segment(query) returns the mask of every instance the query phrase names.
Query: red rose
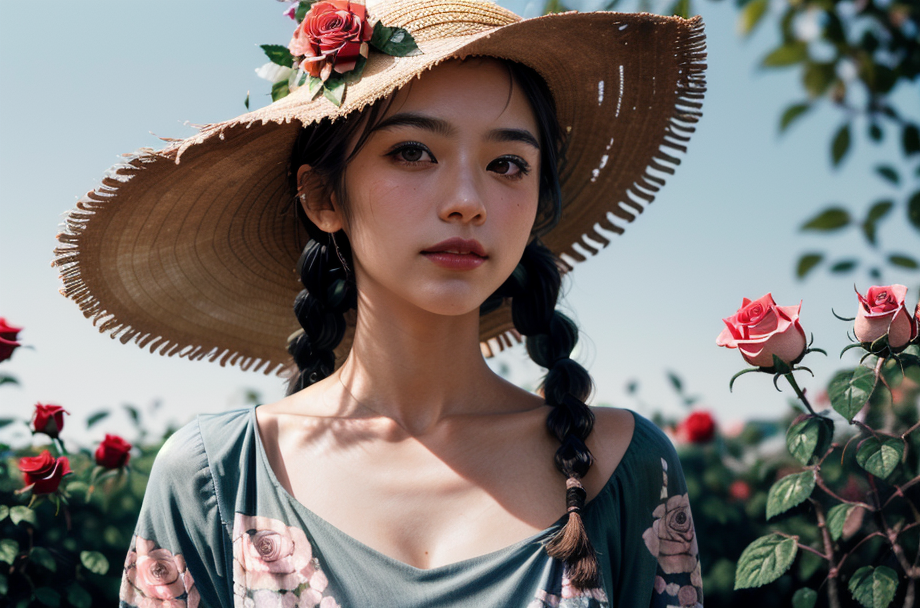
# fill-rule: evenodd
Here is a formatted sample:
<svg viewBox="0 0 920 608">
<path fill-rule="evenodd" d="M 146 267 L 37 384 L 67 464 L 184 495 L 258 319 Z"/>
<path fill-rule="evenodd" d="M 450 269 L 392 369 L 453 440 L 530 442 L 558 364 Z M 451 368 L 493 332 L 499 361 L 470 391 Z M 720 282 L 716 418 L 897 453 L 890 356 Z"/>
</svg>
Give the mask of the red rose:
<svg viewBox="0 0 920 608">
<path fill-rule="evenodd" d="M 749 500 L 752 494 L 751 489 L 748 483 L 742 480 L 736 480 L 729 486 L 729 496 L 735 500 L 743 502 Z"/>
<path fill-rule="evenodd" d="M 364 5 L 343 0 L 327 0 L 314 4 L 295 31 L 288 48 L 294 56 L 304 56 L 300 67 L 312 76 L 327 80 L 333 69 L 340 74 L 353 70 L 360 56 L 366 57 L 368 53 L 368 41 L 372 38 L 373 29 L 366 19 L 366 9 Z"/>
<path fill-rule="evenodd" d="M 14 350 L 21 345 L 17 340 L 18 334 L 22 328 L 9 325 L 5 318 L 0 317 L 0 362 L 4 361 L 10 358 Z"/>
<path fill-rule="evenodd" d="M 44 433 L 53 438 L 57 438 L 64 425 L 64 414 L 68 412 L 58 405 L 43 405 L 37 402 L 32 422 L 35 433 Z"/>
<path fill-rule="evenodd" d="M 706 443 L 712 440 L 715 434 L 716 426 L 715 421 L 710 413 L 705 411 L 692 412 L 684 421 L 679 424 L 677 431 L 677 436 L 686 441 L 699 444 Z"/>
<path fill-rule="evenodd" d="M 56 492 L 64 475 L 71 474 L 68 458 L 63 456 L 56 459 L 46 449 L 38 457 L 24 457 L 20 459 L 18 467 L 23 474 L 25 483 L 27 487 L 31 485 L 33 494 L 48 494 Z"/>
<path fill-rule="evenodd" d="M 765 368 L 773 368 L 773 354 L 786 363 L 792 363 L 798 360 L 804 352 L 806 347 L 805 333 L 799 322 L 801 303 L 797 306 L 776 306 L 770 293 L 753 302 L 744 297 L 741 308 L 732 316 L 723 320 L 726 326 L 717 338 L 717 345 L 732 348 L 738 348 L 746 361 L 752 365 Z"/>
<path fill-rule="evenodd" d="M 917 337 L 918 330 L 916 318 L 912 318 L 905 304 L 907 289 L 904 285 L 890 285 L 888 286 L 871 286 L 865 298 L 857 291 L 860 304 L 854 326 L 855 337 L 862 343 L 871 343 L 887 334 L 890 349 L 900 349 Z"/>
<path fill-rule="evenodd" d="M 98 447 L 95 453 L 95 461 L 99 465 L 109 469 L 117 469 L 127 465 L 130 457 L 129 452 L 133 445 L 116 435 L 106 434 L 105 438 Z"/>
</svg>

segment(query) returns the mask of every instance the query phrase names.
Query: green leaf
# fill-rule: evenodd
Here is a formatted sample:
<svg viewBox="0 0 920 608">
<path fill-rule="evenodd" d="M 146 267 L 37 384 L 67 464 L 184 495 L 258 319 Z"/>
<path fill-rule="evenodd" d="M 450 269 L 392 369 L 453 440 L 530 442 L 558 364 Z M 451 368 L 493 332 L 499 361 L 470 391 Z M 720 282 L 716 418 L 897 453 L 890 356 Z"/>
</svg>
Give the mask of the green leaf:
<svg viewBox="0 0 920 608">
<path fill-rule="evenodd" d="M 352 84 L 360 80 L 366 65 L 367 59 L 360 55 L 356 61 L 356 67 L 346 73 L 341 75 L 343 80 L 347 84 Z"/>
<path fill-rule="evenodd" d="M 802 279 L 815 267 L 823 260 L 823 254 L 817 253 L 811 253 L 807 254 L 804 254 L 799 260 L 796 271 L 797 278 Z"/>
<path fill-rule="evenodd" d="M 859 261 L 852 259 L 845 259 L 837 262 L 830 267 L 830 271 L 833 273 L 840 274 L 846 273 L 851 271 L 858 265 Z"/>
<path fill-rule="evenodd" d="M 880 165 L 875 168 L 876 172 L 884 179 L 896 186 L 900 183 L 900 177 L 897 171 L 892 167 L 888 165 Z"/>
<path fill-rule="evenodd" d="M 18 385 L 19 383 L 18 379 L 12 375 L 6 374 L 0 374 L 0 385 L 7 384 L 13 384 Z"/>
<path fill-rule="evenodd" d="M 268 58 L 271 62 L 281 66 L 290 68 L 293 64 L 294 58 L 286 46 L 279 45 L 260 45 L 260 47 L 265 53 Z"/>
<path fill-rule="evenodd" d="M 910 124 L 905 126 L 902 132 L 902 144 L 905 156 L 909 156 L 920 152 L 920 130 L 916 125 Z"/>
<path fill-rule="evenodd" d="M 880 142 L 883 138 L 884 133 L 880 126 L 876 123 L 871 123 L 869 127 L 869 136 L 872 140 L 876 142 Z"/>
<path fill-rule="evenodd" d="M 244 104 L 246 110 L 250 110 L 250 96 L 248 91 L 245 99 Z"/>
<path fill-rule="evenodd" d="M 826 520 L 827 526 L 832 539 L 836 541 L 842 537 L 844 527 L 847 519 L 852 511 L 857 508 L 855 504 L 841 503 L 831 508 L 828 512 Z"/>
<path fill-rule="evenodd" d="M 43 604 L 56 608 L 56 607 L 60 606 L 60 597 L 59 593 L 48 587 L 40 587 L 33 590 L 35 598 Z"/>
<path fill-rule="evenodd" d="M 904 445 L 901 439 L 893 438 L 886 438 L 880 442 L 876 437 L 870 437 L 861 443 L 856 455 L 857 462 L 865 470 L 880 478 L 887 478 L 894 470 L 902 458 L 904 451 Z"/>
<path fill-rule="evenodd" d="M 868 400 L 877 380 L 873 370 L 858 365 L 854 370 L 837 372 L 829 385 L 828 392 L 832 407 L 848 421 L 852 421 L 853 417 L 859 412 Z"/>
<path fill-rule="evenodd" d="M 846 209 L 839 207 L 830 207 L 825 209 L 804 224 L 801 229 L 803 230 L 828 231 L 833 231 L 838 230 L 846 226 L 852 221 L 849 213 Z"/>
<path fill-rule="evenodd" d="M 57 565 L 54 558 L 50 552 L 45 548 L 35 546 L 30 552 L 30 559 L 36 563 L 53 572 L 56 572 L 56 567 Z"/>
<path fill-rule="evenodd" d="M 383 26 L 379 20 L 375 25 L 369 44 L 385 54 L 398 57 L 412 56 L 422 54 L 415 41 L 409 32 L 401 28 Z"/>
<path fill-rule="evenodd" d="M 801 473 L 787 475 L 772 485 L 768 494 L 766 512 L 767 520 L 788 510 L 800 504 L 810 496 L 815 486 L 815 479 L 814 472 L 809 470 Z"/>
<path fill-rule="evenodd" d="M 779 128 L 780 134 L 786 131 L 791 124 L 807 112 L 812 106 L 808 103 L 793 104 L 786 108 L 781 117 Z"/>
<path fill-rule="evenodd" d="M 800 41 L 792 41 L 778 47 L 765 56 L 762 62 L 762 67 L 781 67 L 794 65 L 806 59 L 808 55 L 808 50 L 807 43 Z"/>
<path fill-rule="evenodd" d="M 778 579 L 790 567 L 795 558 L 797 551 L 797 544 L 795 538 L 785 538 L 777 534 L 771 534 L 754 540 L 742 553 L 737 563 L 734 590 L 759 587 Z"/>
<path fill-rule="evenodd" d="M 6 505 L 0 505 L 0 522 L 4 519 L 9 515 L 10 511 L 9 507 Z"/>
<path fill-rule="evenodd" d="M 324 83 L 323 90 L 323 96 L 337 106 L 341 106 L 345 92 L 346 84 L 343 79 L 339 78 L 331 77 Z"/>
<path fill-rule="evenodd" d="M 856 571 L 851 578 L 848 587 L 854 598 L 866 608 L 886 608 L 894 598 L 898 585 L 898 576 L 894 571 L 885 566 L 874 567 L 870 566 L 864 566 Z"/>
<path fill-rule="evenodd" d="M 6 596 L 9 590 L 8 581 L 6 575 L 0 573 L 0 596 Z"/>
<path fill-rule="evenodd" d="M 793 596 L 792 601 L 793 608 L 813 608 L 817 601 L 818 596 L 817 592 L 809 588 L 802 588 L 797 590 Z"/>
<path fill-rule="evenodd" d="M 834 425 L 830 419 L 819 416 L 810 415 L 790 426 L 786 435 L 786 444 L 791 455 L 803 465 L 808 465 L 815 459 L 823 455 L 830 445 L 833 435 Z"/>
<path fill-rule="evenodd" d="M 911 269 L 917 269 L 920 265 L 914 258 L 901 254 L 891 254 L 888 258 L 889 263 L 895 266 Z"/>
<path fill-rule="evenodd" d="M 915 229 L 920 230 L 920 190 L 913 193 L 908 201 L 907 208 L 908 219 Z"/>
<path fill-rule="evenodd" d="M 690 0 L 676 0 L 670 7 L 667 12 L 671 15 L 681 17 L 687 19 L 690 15 Z"/>
<path fill-rule="evenodd" d="M 32 524 L 33 526 L 37 526 L 37 520 L 35 512 L 31 509 L 25 506 L 15 506 L 10 509 L 10 517 L 12 522 L 18 525 L 22 520 Z"/>
<path fill-rule="evenodd" d="M 12 565 L 16 558 L 19 550 L 19 546 L 17 541 L 10 539 L 0 539 L 0 560 L 9 564 Z"/>
<path fill-rule="evenodd" d="M 323 86 L 323 82 L 321 78 L 317 77 L 310 76 L 309 79 L 308 90 L 310 94 L 311 99 L 316 97 L 322 90 Z"/>
<path fill-rule="evenodd" d="M 817 98 L 825 94 L 833 83 L 836 77 L 836 72 L 835 63 L 831 62 L 807 62 L 802 77 L 804 87 L 809 94 L 811 98 Z"/>
<path fill-rule="evenodd" d="M 768 0 L 753 0 L 745 5 L 741 10 L 738 24 L 741 35 L 749 35 L 759 23 L 765 14 L 768 7 Z"/>
<path fill-rule="evenodd" d="M 276 83 L 272 86 L 271 92 L 272 102 L 277 101 L 285 97 L 290 93 L 289 84 L 288 80 L 283 80 Z"/>
<path fill-rule="evenodd" d="M 840 164 L 850 149 L 851 140 L 850 131 L 850 125 L 847 123 L 839 129 L 833 139 L 831 147 L 832 164 L 836 167 Z"/>
<path fill-rule="evenodd" d="M 110 415 L 110 410 L 102 410 L 92 414 L 88 417 L 86 422 L 87 428 L 91 428 L 99 422 L 104 419 Z"/>
<path fill-rule="evenodd" d="M 140 426 L 140 411 L 135 407 L 131 405 L 126 404 L 122 406 L 130 416 L 135 426 Z"/>
<path fill-rule="evenodd" d="M 92 598 L 88 592 L 77 584 L 73 583 L 68 587 L 67 594 L 67 601 L 75 608 L 91 608 L 92 604 Z"/>
<path fill-rule="evenodd" d="M 301 1 L 298 6 L 295 12 L 295 19 L 297 23 L 301 23 L 303 20 L 306 14 L 315 2 L 317 0 L 312 0 L 310 1 Z"/>
<path fill-rule="evenodd" d="M 81 551 L 80 556 L 81 562 L 87 569 L 96 574 L 105 575 L 109 568 L 109 564 L 104 555 L 96 551 Z"/>
<path fill-rule="evenodd" d="M 870 244 L 876 245 L 876 241 L 877 223 L 882 219 L 890 212 L 894 205 L 894 201 L 890 200 L 882 200 L 875 203 L 871 206 L 862 227 L 865 235 Z"/>
</svg>

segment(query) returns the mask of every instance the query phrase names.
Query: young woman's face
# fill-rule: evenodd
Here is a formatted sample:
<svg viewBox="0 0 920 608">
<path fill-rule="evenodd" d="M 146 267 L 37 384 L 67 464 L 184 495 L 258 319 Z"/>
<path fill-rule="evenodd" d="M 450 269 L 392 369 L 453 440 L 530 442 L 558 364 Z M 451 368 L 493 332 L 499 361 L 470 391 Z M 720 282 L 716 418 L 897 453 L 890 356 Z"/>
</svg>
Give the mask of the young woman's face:
<svg viewBox="0 0 920 608">
<path fill-rule="evenodd" d="M 454 61 L 438 66 L 399 92 L 361 150 L 347 166 L 345 177 L 347 216 L 340 217 L 352 247 L 357 284 L 363 302 L 377 303 L 377 298 L 398 298 L 431 313 L 455 316 L 473 311 L 507 279 L 519 261 L 535 220 L 539 194 L 540 156 L 537 125 L 527 98 L 511 81 L 506 67 L 496 60 L 476 60 Z"/>
</svg>

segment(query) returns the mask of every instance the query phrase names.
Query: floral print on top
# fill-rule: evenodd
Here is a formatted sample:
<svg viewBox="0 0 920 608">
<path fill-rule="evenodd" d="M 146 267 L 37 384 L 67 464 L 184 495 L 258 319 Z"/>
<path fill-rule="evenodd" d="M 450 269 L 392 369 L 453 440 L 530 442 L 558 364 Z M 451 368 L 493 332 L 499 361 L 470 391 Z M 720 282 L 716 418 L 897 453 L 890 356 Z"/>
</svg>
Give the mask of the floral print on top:
<svg viewBox="0 0 920 608">
<path fill-rule="evenodd" d="M 652 512 L 654 520 L 651 526 L 643 533 L 642 537 L 648 550 L 657 560 L 660 571 L 655 580 L 655 594 L 676 599 L 677 603 L 669 601 L 667 605 L 683 608 L 702 608 L 702 582 L 697 542 L 687 493 L 668 496 L 668 462 L 661 458 L 663 482 L 660 498 L 662 502 Z"/>
<path fill-rule="evenodd" d="M 120 597 L 122 605 L 140 608 L 197 608 L 200 599 L 192 577 L 181 554 L 174 555 L 166 549 L 156 547 L 156 542 L 135 536 L 135 547 L 128 554 L 124 567 Z"/>
</svg>

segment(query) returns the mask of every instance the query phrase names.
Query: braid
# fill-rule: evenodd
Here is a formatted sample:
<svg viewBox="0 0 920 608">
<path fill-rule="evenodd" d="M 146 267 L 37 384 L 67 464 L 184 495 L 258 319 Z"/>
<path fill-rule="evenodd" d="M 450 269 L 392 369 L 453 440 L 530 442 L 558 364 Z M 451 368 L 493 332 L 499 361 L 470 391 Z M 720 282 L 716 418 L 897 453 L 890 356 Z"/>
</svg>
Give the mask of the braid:
<svg viewBox="0 0 920 608">
<path fill-rule="evenodd" d="M 346 238 L 342 250 L 336 246 L 334 238 L 330 237 L 334 246 L 324 245 L 314 238 L 308 242 L 298 262 L 298 269 L 304 289 L 297 295 L 294 305 L 294 311 L 303 329 L 288 342 L 288 350 L 300 370 L 290 380 L 287 391 L 289 395 L 315 383 L 331 374 L 335 367 L 335 356 L 334 351 L 344 336 L 346 325 L 344 314 L 347 310 L 356 307 L 356 293 L 353 280 L 347 271 L 347 262 L 351 257 Z"/>
<path fill-rule="evenodd" d="M 598 569 L 596 554 L 587 535 L 580 513 L 585 504 L 586 494 L 580 480 L 586 475 L 595 460 L 585 443 L 594 426 L 594 415 L 584 402 L 592 391 L 592 380 L 586 369 L 569 357 L 578 340 L 578 328 L 573 321 L 555 309 L 561 284 L 561 275 L 558 258 L 536 239 L 525 248 L 519 268 L 499 291 L 504 295 L 512 295 L 512 317 L 516 329 L 525 336 L 528 354 L 535 362 L 548 370 L 541 386 L 546 402 L 552 409 L 547 417 L 547 429 L 561 442 L 554 458 L 555 467 L 566 477 L 566 498 L 568 517 L 565 526 L 545 547 L 549 556 L 565 561 L 569 579 L 576 588 L 587 588 L 597 584 Z"/>
</svg>

